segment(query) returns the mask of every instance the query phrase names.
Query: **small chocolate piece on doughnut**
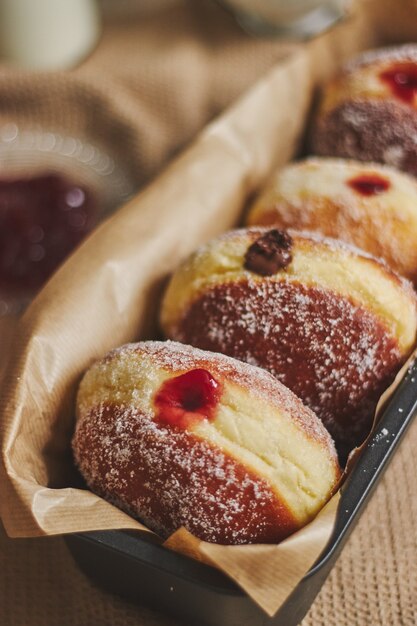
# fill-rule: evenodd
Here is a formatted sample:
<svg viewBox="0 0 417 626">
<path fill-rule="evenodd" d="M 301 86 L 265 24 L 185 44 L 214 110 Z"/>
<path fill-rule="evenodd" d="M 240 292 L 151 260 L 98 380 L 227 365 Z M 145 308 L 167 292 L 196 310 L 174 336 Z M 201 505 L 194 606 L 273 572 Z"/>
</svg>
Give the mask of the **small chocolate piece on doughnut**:
<svg viewBox="0 0 417 626">
<path fill-rule="evenodd" d="M 293 244 L 291 236 L 285 231 L 274 229 L 265 233 L 250 246 L 245 254 L 244 267 L 248 270 L 262 276 L 269 276 L 275 274 L 278 270 L 286 268 L 290 263 L 292 259 L 291 249 Z"/>
</svg>

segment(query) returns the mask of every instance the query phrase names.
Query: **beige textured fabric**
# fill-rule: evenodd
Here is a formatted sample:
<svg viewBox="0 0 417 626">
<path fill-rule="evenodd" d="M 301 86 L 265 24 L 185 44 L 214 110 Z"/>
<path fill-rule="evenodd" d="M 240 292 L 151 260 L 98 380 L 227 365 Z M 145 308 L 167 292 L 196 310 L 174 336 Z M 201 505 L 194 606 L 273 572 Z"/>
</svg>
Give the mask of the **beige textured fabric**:
<svg viewBox="0 0 417 626">
<path fill-rule="evenodd" d="M 142 14 L 137 20 L 108 23 L 98 48 L 82 66 L 67 74 L 34 75 L 0 66 L 0 122 L 16 118 L 22 123 L 38 123 L 72 133 L 81 133 L 112 148 L 130 170 L 139 184 L 152 175 L 211 118 L 292 47 L 273 42 L 252 40 L 243 35 L 228 16 L 209 1 L 169 2 L 165 8 Z M 417 427 L 417 423 L 411 429 L 318 598 L 302 626 L 354 626 L 358 625 L 411 626 L 417 623 L 417 566 L 415 562 L 417 547 L 417 520 L 416 465 L 413 449 L 417 444 Z M 107 626 L 163 626 L 177 622 L 147 609 L 130 604 L 98 589 L 78 571 L 60 538 L 11 541 L 0 533 L 0 624 L 7 626 Z M 397 18 L 405 0 L 395 0 Z M 6 341 L 3 333 L 0 350 L 5 351 Z M 395 25 L 391 19 L 390 24 L 395 38 Z M 385 16 L 389 15 L 389 2 L 386 6 Z"/>
</svg>

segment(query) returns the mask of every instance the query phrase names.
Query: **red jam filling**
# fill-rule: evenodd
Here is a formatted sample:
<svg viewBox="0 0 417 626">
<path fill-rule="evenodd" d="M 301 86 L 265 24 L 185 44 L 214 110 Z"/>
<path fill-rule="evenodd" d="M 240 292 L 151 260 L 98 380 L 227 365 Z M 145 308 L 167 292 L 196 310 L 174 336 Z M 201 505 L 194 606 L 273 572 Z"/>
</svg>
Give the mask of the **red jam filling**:
<svg viewBox="0 0 417 626">
<path fill-rule="evenodd" d="M 387 191 L 390 187 L 390 181 L 387 179 L 377 174 L 362 174 L 347 181 L 347 184 L 358 193 L 365 196 L 377 195 Z"/>
<path fill-rule="evenodd" d="M 97 213 L 97 205 L 95 197 L 84 187 L 73 183 L 60 175 L 51 173 L 30 178 L 8 179 L 0 179 L 0 293 L 8 295 L 33 294 L 51 275 L 64 259 L 81 241 L 96 223 Z"/>
<path fill-rule="evenodd" d="M 184 429 L 196 422 L 205 418 L 211 420 L 214 416 L 220 397 L 221 390 L 220 385 L 208 371 L 202 368 L 192 370 L 174 378 L 169 379 L 162 384 L 154 399 L 156 410 L 156 420 L 164 425 L 173 426 Z"/>
<path fill-rule="evenodd" d="M 388 84 L 393 94 L 406 103 L 412 104 L 417 93 L 417 65 L 412 63 L 399 63 L 380 73 L 380 79 L 387 84 Z"/>
</svg>

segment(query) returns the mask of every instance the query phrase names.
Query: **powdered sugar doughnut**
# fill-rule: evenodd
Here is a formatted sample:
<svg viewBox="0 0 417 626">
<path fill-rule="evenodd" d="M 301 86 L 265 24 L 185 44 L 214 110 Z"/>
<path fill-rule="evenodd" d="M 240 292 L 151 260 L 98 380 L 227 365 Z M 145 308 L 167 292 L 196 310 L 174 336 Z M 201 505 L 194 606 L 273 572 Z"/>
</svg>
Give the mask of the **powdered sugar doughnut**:
<svg viewBox="0 0 417 626">
<path fill-rule="evenodd" d="M 314 231 L 349 242 L 378 257 L 384 258 L 391 267 L 417 284 L 417 182 L 414 178 L 389 167 L 373 163 L 363 163 L 358 161 L 330 158 L 310 158 L 300 162 L 290 164 L 277 172 L 251 208 L 247 221 L 249 225 L 275 225 L 280 228 L 293 228 Z"/>
<path fill-rule="evenodd" d="M 340 474 L 334 444 L 319 419 L 288 390 L 266 372 L 222 355 L 208 353 L 173 342 L 145 342 L 125 346 L 107 355 L 87 372 L 80 386 L 77 401 L 77 424 L 73 442 L 74 455 L 79 468 L 92 490 L 140 520 L 164 537 L 183 526 L 202 539 L 223 544 L 276 543 L 299 528 L 313 517 L 330 496 Z"/>
<path fill-rule="evenodd" d="M 191 256 L 174 274 L 164 298 L 161 317 L 163 329 L 168 337 L 206 349 L 221 352 L 266 369 L 298 395 L 323 421 L 343 454 L 363 440 L 369 431 L 378 398 L 391 381 L 415 342 L 417 325 L 416 298 L 410 284 L 374 258 L 340 242 L 313 235 L 259 228 L 234 231 L 214 240 Z"/>
<path fill-rule="evenodd" d="M 417 177 L 417 45 L 408 45 L 366 52 L 347 64 L 338 77 L 328 84 L 323 93 L 322 99 L 312 131 L 312 150 L 317 154 L 325 156 L 338 156 L 352 158 L 364 161 L 373 161 L 389 164 Z"/>
</svg>

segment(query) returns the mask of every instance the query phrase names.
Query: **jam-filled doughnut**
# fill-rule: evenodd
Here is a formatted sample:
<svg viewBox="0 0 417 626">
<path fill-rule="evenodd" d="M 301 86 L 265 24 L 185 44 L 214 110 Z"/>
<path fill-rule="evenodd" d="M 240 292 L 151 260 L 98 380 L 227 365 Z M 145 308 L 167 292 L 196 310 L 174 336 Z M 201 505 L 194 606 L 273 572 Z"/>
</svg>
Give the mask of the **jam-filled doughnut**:
<svg viewBox="0 0 417 626">
<path fill-rule="evenodd" d="M 165 537 L 182 526 L 203 540 L 224 544 L 275 543 L 307 523 L 329 498 L 341 474 L 333 442 L 320 421 L 296 396 L 266 372 L 222 355 L 209 353 L 173 342 L 145 342 L 125 346 L 110 353 L 90 368 L 81 383 L 77 399 L 77 423 L 73 446 L 76 462 L 91 489 Z"/>
<path fill-rule="evenodd" d="M 163 301 L 161 321 L 165 334 L 172 339 L 189 343 L 203 349 L 221 352 L 266 369 L 292 390 L 321 418 L 333 437 L 342 456 L 352 447 L 362 442 L 369 431 L 378 398 L 391 381 L 415 342 L 416 332 L 416 297 L 410 284 L 393 273 L 385 264 L 346 244 L 314 235 L 266 228 L 253 228 L 234 231 L 212 241 L 185 261 L 172 278 Z"/>
<path fill-rule="evenodd" d="M 417 143 L 415 139 L 417 135 L 417 45 L 408 44 L 403 46 L 369 51 L 354 59 L 345 66 L 337 77 L 326 86 L 312 130 L 312 151 L 319 155 L 348 157 L 364 161 L 374 161 L 391 165 L 417 176 Z"/>
<path fill-rule="evenodd" d="M 303 161 L 291 164 L 278 171 L 250 210 L 247 221 L 249 225 L 276 225 L 281 228 L 291 228 L 314 231 L 352 243 L 375 256 L 384 258 L 391 268 L 417 283 L 417 182 L 414 178 L 387 166 L 333 158 L 310 158 Z"/>
</svg>

